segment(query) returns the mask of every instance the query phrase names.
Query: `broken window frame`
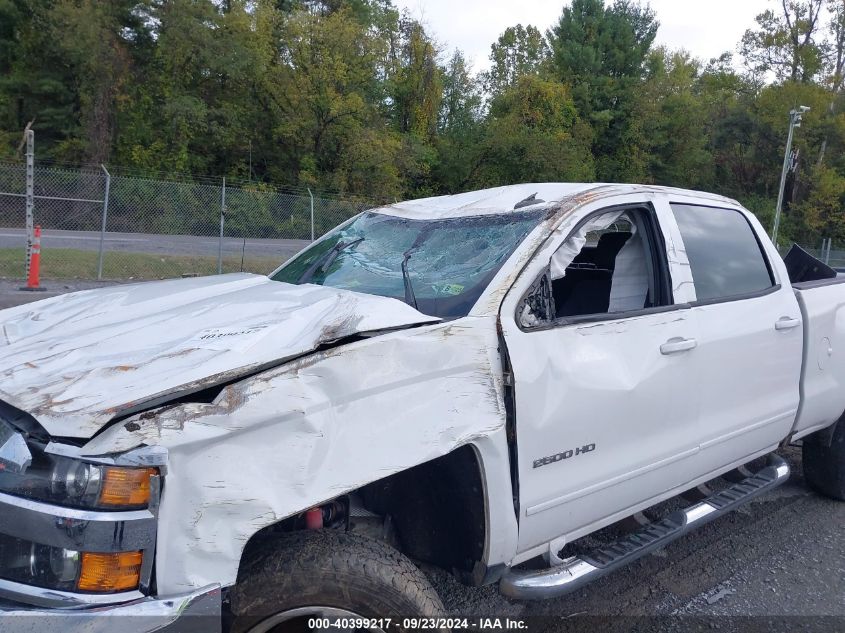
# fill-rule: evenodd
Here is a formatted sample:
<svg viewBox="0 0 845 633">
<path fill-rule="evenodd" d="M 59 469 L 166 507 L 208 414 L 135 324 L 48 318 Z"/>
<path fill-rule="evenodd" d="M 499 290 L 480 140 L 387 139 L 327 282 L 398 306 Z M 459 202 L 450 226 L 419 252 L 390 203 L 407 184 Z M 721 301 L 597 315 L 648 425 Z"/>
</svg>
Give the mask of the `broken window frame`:
<svg viewBox="0 0 845 633">
<path fill-rule="evenodd" d="M 514 318 L 519 328 L 524 331 L 536 331 L 584 323 L 617 321 L 638 316 L 675 310 L 682 306 L 674 303 L 670 270 L 664 238 L 655 208 L 651 203 L 644 202 L 607 207 L 591 212 L 579 221 L 553 251 L 542 271 L 520 299 Z M 536 314 L 535 309 L 539 309 L 548 314 L 554 315 L 556 310 L 554 299 L 551 265 L 554 254 L 586 226 L 597 218 L 615 212 L 633 214 L 637 219 L 637 229 L 641 234 L 643 245 L 650 257 L 646 257 L 646 266 L 651 277 L 650 286 L 654 288 L 656 306 L 616 312 L 606 312 L 541 319 L 532 324 L 524 322 L 526 314 Z"/>
</svg>

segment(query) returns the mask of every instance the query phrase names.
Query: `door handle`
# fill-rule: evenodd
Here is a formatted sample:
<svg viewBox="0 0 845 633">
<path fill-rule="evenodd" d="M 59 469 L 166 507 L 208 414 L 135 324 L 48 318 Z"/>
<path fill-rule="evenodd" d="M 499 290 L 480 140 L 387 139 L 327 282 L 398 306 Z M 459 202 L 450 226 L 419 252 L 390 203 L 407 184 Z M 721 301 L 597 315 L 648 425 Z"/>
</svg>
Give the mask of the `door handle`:
<svg viewBox="0 0 845 633">
<path fill-rule="evenodd" d="M 660 352 L 664 355 L 668 355 L 682 352 L 694 349 L 697 345 L 696 339 L 688 339 L 677 337 L 669 340 L 660 346 Z"/>
<path fill-rule="evenodd" d="M 781 317 L 775 324 L 775 329 L 780 331 L 781 330 L 786 330 L 791 329 L 797 327 L 801 325 L 800 319 L 788 317 Z"/>
</svg>

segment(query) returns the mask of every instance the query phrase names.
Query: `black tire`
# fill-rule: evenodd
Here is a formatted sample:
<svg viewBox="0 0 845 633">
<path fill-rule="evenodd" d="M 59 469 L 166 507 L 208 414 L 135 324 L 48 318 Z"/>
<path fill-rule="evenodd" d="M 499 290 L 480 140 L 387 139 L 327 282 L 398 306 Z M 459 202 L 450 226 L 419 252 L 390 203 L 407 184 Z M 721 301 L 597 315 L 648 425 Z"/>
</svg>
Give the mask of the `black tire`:
<svg viewBox="0 0 845 633">
<path fill-rule="evenodd" d="M 836 425 L 831 436 L 829 431 L 825 430 L 812 434 L 804 439 L 802 447 L 802 464 L 805 481 L 814 490 L 825 496 L 845 502 L 845 416 Z"/>
<path fill-rule="evenodd" d="M 401 617 L 443 617 L 442 603 L 424 574 L 405 556 L 387 544 L 358 535 L 330 530 L 290 532 L 269 541 L 258 557 L 246 562 L 230 595 L 233 620 L 232 631 L 263 630 L 283 613 L 296 609 L 323 607 L 345 611 L 366 618 L 393 618 L 390 630 L 401 630 Z M 276 631 L 307 631 L 306 621 L 300 619 L 279 624 L 268 630 Z"/>
</svg>

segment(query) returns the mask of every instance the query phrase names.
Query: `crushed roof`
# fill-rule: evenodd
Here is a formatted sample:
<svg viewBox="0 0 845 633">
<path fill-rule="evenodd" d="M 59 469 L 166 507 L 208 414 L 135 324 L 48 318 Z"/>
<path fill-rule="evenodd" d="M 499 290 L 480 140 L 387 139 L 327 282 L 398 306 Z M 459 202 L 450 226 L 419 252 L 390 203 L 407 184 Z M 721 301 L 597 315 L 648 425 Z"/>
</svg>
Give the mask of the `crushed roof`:
<svg viewBox="0 0 845 633">
<path fill-rule="evenodd" d="M 619 194 L 642 192 L 672 192 L 728 202 L 733 202 L 718 195 L 701 192 L 693 192 L 677 189 L 650 185 L 587 183 L 526 183 L 498 187 L 450 195 L 432 197 L 406 201 L 380 207 L 372 210 L 375 212 L 412 219 L 436 219 L 450 217 L 465 217 L 492 214 L 499 214 L 513 210 L 516 204 L 535 194 L 537 199 L 543 201 L 534 206 L 548 206 L 592 190 L 613 188 Z M 532 207 L 522 207 L 521 211 Z"/>
</svg>

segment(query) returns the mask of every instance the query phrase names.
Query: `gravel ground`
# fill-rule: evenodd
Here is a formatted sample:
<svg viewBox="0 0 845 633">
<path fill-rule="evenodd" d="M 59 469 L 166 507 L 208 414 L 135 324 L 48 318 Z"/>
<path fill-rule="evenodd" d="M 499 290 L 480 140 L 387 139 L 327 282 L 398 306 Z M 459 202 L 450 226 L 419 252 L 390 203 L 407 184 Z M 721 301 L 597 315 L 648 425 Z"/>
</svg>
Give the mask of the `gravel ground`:
<svg viewBox="0 0 845 633">
<path fill-rule="evenodd" d="M 549 601 L 518 603 L 502 597 L 494 587 L 466 588 L 440 572 L 431 576 L 448 610 L 456 615 L 530 617 L 531 630 L 541 630 L 544 622 L 550 630 L 617 631 L 686 629 L 817 631 L 845 631 L 845 504 L 822 498 L 805 487 L 800 466 L 800 449 L 791 447 L 783 451 L 794 471 L 789 481 L 767 495 L 571 595 Z"/>
</svg>

